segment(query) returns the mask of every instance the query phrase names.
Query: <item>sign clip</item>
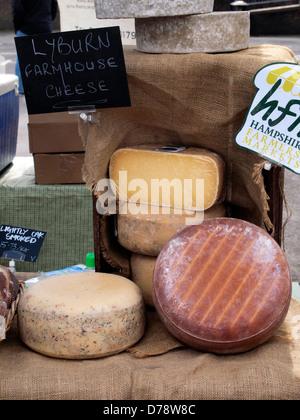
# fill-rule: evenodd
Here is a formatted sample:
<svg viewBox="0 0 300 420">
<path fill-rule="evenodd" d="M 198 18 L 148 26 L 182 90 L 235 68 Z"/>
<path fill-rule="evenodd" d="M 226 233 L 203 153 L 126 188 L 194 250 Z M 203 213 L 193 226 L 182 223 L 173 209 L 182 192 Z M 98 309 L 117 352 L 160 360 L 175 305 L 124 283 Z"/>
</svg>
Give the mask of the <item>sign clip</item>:
<svg viewBox="0 0 300 420">
<path fill-rule="evenodd" d="M 100 114 L 96 113 L 96 109 L 94 105 L 88 105 L 86 106 L 76 106 L 68 107 L 68 110 L 69 114 L 78 114 L 81 119 L 86 123 L 95 123 L 100 126 Z"/>
</svg>

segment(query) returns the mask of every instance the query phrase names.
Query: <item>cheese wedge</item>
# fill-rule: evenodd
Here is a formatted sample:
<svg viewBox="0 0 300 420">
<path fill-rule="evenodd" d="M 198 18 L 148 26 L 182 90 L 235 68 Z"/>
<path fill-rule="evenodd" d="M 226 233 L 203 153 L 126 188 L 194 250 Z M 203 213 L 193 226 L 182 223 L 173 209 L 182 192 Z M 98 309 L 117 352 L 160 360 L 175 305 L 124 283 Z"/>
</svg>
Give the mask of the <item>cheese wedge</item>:
<svg viewBox="0 0 300 420">
<path fill-rule="evenodd" d="M 32 350 L 51 357 L 70 359 L 87 359 L 107 356 L 118 353 L 130 347 L 138 341 L 144 333 L 145 325 L 145 311 L 143 299 L 140 289 L 131 281 L 121 276 L 110 274 L 86 272 L 86 273 L 67 274 L 48 278 L 29 287 L 25 292 L 20 301 L 18 311 L 18 323 L 20 336 L 23 342 Z"/>
<path fill-rule="evenodd" d="M 226 206 L 223 204 L 218 204 L 203 212 L 191 212 L 178 209 L 146 205 L 135 206 L 131 203 L 121 203 L 119 207 L 119 212 L 117 216 L 117 232 L 118 242 L 126 249 L 134 253 L 152 256 L 157 256 L 168 241 L 179 231 L 189 225 L 194 225 L 202 223 L 202 221 L 207 219 L 226 216 Z"/>
<path fill-rule="evenodd" d="M 158 313 L 169 332 L 190 347 L 203 351 L 224 354 L 232 354 L 247 351 L 263 343 L 273 336 L 285 318 L 290 304 L 291 296 L 291 274 L 285 255 L 275 240 L 262 229 L 250 223 L 241 220 L 226 218 L 205 220 L 201 225 L 186 228 L 173 237 L 160 254 L 155 265 L 153 280 L 153 300 Z"/>
<path fill-rule="evenodd" d="M 206 210 L 222 200 L 224 181 L 224 163 L 221 157 L 217 154 L 207 150 L 190 147 L 157 146 L 145 145 L 118 149 L 111 157 L 109 168 L 109 174 L 112 190 L 115 190 L 117 200 L 177 208 L 198 211 Z"/>
</svg>

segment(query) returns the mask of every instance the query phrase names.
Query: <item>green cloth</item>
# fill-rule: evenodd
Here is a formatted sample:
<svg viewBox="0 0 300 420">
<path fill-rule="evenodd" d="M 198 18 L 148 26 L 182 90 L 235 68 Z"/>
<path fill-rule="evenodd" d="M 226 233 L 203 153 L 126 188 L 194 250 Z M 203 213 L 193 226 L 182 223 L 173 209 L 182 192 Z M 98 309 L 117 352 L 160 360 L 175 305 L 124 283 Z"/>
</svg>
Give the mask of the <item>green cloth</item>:
<svg viewBox="0 0 300 420">
<path fill-rule="evenodd" d="M 94 251 L 92 195 L 85 184 L 41 185 L 36 185 L 34 181 L 34 170 L 30 158 L 21 158 L 14 160 L 14 165 L 5 172 L 0 179 L 0 225 L 9 225 L 47 232 L 46 236 L 36 263 L 16 261 L 16 271 L 27 272 L 50 271 L 63 268 L 80 263 L 85 263 L 85 254 Z M 9 259 L 0 258 L 0 264 L 7 266 Z"/>
</svg>

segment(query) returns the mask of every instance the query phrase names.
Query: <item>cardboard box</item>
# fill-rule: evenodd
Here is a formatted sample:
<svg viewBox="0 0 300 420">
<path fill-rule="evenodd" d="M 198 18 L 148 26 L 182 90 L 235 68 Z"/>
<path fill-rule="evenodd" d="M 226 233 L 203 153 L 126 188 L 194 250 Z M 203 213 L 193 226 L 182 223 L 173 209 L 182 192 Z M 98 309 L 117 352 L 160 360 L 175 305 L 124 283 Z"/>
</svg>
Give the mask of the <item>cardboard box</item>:
<svg viewBox="0 0 300 420">
<path fill-rule="evenodd" d="M 61 113 L 54 113 L 34 115 L 29 115 L 28 131 L 29 139 L 29 148 L 31 153 L 55 153 L 78 152 L 83 152 L 84 148 L 78 129 L 78 114 L 70 114 L 66 112 Z"/>
<path fill-rule="evenodd" d="M 35 178 L 36 184 L 46 185 L 49 184 L 79 184 L 84 183 L 82 176 L 82 168 L 84 161 L 85 153 L 49 153 L 45 154 L 34 154 Z"/>
</svg>

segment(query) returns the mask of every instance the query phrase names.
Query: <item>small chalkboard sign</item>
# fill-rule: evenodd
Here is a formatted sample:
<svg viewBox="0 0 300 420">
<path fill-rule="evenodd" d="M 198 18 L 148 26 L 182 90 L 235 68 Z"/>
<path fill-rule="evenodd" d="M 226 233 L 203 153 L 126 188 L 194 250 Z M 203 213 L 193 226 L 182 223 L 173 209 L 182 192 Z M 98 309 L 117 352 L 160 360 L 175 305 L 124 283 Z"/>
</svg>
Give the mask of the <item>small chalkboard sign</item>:
<svg viewBox="0 0 300 420">
<path fill-rule="evenodd" d="M 130 106 L 130 97 L 121 38 L 119 26 L 86 30 L 63 32 L 21 37 L 16 37 L 15 41 L 21 72 L 28 114 L 37 114 L 68 111 L 76 108 L 83 110 L 87 107 L 103 108 L 126 107 Z"/>
<path fill-rule="evenodd" d="M 42 245 L 46 235 L 46 232 L 38 231 L 19 227 L 15 227 L 8 225 L 1 225 L 0 230 L 0 257 L 22 261 L 26 261 L 34 263 L 36 261 Z"/>
</svg>

